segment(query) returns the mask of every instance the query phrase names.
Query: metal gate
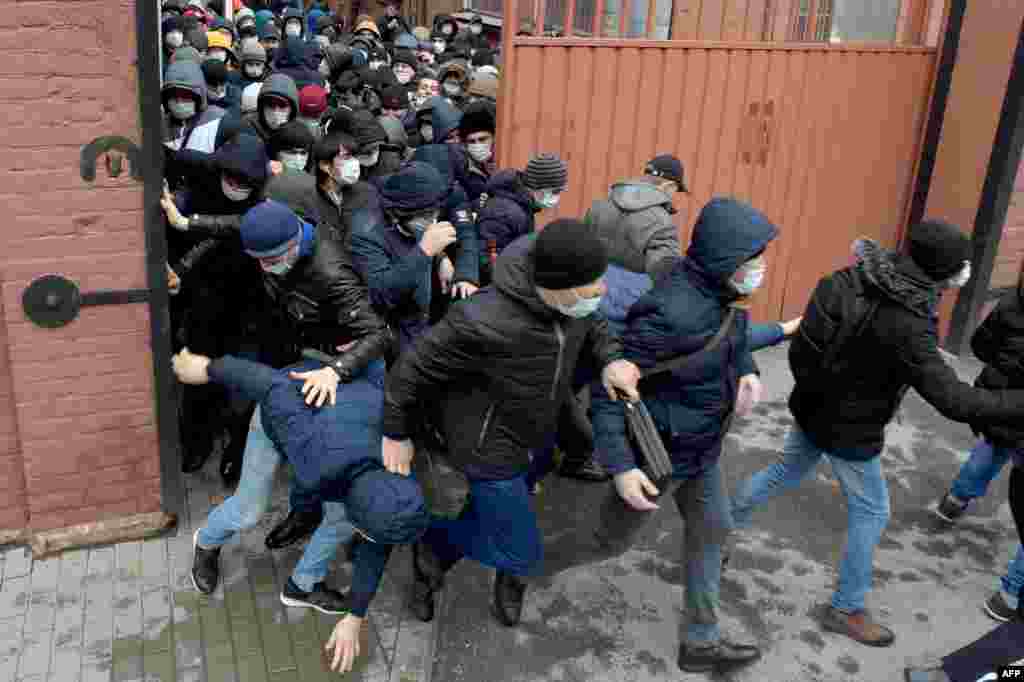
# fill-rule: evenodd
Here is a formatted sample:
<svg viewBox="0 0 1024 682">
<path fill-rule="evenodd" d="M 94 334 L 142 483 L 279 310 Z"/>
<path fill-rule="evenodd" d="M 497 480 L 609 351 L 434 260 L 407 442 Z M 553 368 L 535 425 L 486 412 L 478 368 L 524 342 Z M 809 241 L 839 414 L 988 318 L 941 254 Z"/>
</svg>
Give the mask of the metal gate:
<svg viewBox="0 0 1024 682">
<path fill-rule="evenodd" d="M 764 320 L 800 315 L 819 276 L 848 262 L 851 240 L 864 234 L 893 247 L 903 232 L 936 63 L 935 47 L 795 43 L 683 41 L 518 37 L 507 25 L 498 141 L 501 167 L 522 167 L 533 153 L 558 152 L 569 165 L 569 186 L 556 215 L 581 217 L 594 199 L 606 196 L 610 183 L 640 174 L 644 163 L 657 153 L 673 153 L 683 161 L 690 195 L 676 195 L 677 222 L 685 244 L 699 209 L 714 195 L 735 195 L 765 212 L 782 230 L 771 249 L 769 279 L 754 306 L 753 315 Z M 518 16 L 517 0 L 508 0 L 505 16 Z"/>
</svg>

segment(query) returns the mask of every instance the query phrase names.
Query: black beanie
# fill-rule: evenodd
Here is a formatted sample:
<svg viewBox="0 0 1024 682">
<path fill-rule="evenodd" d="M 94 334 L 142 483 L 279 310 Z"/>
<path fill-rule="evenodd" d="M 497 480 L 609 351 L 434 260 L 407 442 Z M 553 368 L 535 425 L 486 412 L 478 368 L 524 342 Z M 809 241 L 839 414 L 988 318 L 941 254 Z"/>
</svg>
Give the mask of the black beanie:
<svg viewBox="0 0 1024 682">
<path fill-rule="evenodd" d="M 228 76 L 227 66 L 222 62 L 213 59 L 209 59 L 204 61 L 201 68 L 206 82 L 208 86 L 217 87 L 226 83 Z"/>
<path fill-rule="evenodd" d="M 276 156 L 282 150 L 302 149 L 309 150 L 315 141 L 313 134 L 306 124 L 296 118 L 281 127 L 272 138 L 269 151 L 272 156 Z"/>
<path fill-rule="evenodd" d="M 493 135 L 496 131 L 496 124 L 495 115 L 492 107 L 486 102 L 481 101 L 469 104 L 464 111 L 459 126 L 460 133 L 463 138 L 475 133 L 484 132 L 488 132 Z"/>
<path fill-rule="evenodd" d="M 534 284 L 545 289 L 561 290 L 588 285 L 599 279 L 605 272 L 608 266 L 608 254 L 605 244 L 589 225 L 574 219 L 558 219 L 544 227 L 536 239 L 533 250 Z"/>
<path fill-rule="evenodd" d="M 909 232 L 908 251 L 911 260 L 935 281 L 940 282 L 953 277 L 963 268 L 965 262 L 971 259 L 971 239 L 950 223 L 934 220 L 927 220 L 913 226 Z"/>
<path fill-rule="evenodd" d="M 567 168 L 564 162 L 554 154 L 540 154 L 530 159 L 525 170 L 522 174 L 523 184 L 530 190 L 548 189 L 562 191 L 567 186 Z"/>
</svg>

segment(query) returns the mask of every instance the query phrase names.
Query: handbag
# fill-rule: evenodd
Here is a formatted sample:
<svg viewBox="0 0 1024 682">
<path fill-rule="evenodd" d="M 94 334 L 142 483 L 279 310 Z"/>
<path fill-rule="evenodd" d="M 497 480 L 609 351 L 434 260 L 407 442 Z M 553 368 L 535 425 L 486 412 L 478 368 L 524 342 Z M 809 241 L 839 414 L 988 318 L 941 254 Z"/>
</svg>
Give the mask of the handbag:
<svg viewBox="0 0 1024 682">
<path fill-rule="evenodd" d="M 667 488 L 660 484 L 670 478 L 673 472 L 673 465 L 652 417 L 642 400 L 625 403 L 625 416 L 628 438 L 638 465 L 652 483 L 662 491 Z M 719 329 L 703 348 L 698 351 L 661 362 L 642 372 L 644 378 L 692 366 L 705 359 L 719 345 L 731 328 L 736 316 L 736 308 L 730 307 Z M 727 426 L 731 419 L 727 418 L 724 422 Z"/>
</svg>

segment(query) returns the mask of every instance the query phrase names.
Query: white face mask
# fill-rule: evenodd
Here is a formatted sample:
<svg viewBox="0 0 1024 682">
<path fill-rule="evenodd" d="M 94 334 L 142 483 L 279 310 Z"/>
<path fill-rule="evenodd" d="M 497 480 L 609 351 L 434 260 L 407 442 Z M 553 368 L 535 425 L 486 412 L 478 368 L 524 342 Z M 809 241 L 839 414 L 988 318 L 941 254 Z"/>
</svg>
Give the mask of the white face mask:
<svg viewBox="0 0 1024 682">
<path fill-rule="evenodd" d="M 177 49 L 182 46 L 184 38 L 182 32 L 176 31 L 167 32 L 165 39 L 166 43 L 169 47 Z"/>
<path fill-rule="evenodd" d="M 208 94 L 210 99 L 219 100 L 226 96 L 227 89 L 226 85 L 216 88 L 208 88 Z"/>
<path fill-rule="evenodd" d="M 221 184 L 222 192 L 229 200 L 238 202 L 247 200 L 252 193 L 252 189 L 248 187 L 242 188 L 236 187 L 228 183 L 228 182 L 223 176 L 221 179 Z"/>
<path fill-rule="evenodd" d="M 492 152 L 492 147 L 491 143 L 485 142 L 480 143 L 466 144 L 467 151 L 471 158 L 478 163 L 482 163 L 490 159 Z"/>
<path fill-rule="evenodd" d="M 737 293 L 743 296 L 749 296 L 762 286 L 765 277 L 767 266 L 763 257 L 758 257 L 743 264 L 732 277 L 730 281 L 733 287 Z"/>
<path fill-rule="evenodd" d="M 379 150 L 376 150 L 370 154 L 357 156 L 358 162 L 362 167 L 371 167 L 377 165 L 379 158 Z"/>
<path fill-rule="evenodd" d="M 441 54 L 444 52 L 446 45 L 445 41 L 434 41 L 433 44 L 435 54 Z"/>
<path fill-rule="evenodd" d="M 483 29 L 482 25 L 475 24 L 470 27 L 470 30 L 472 34 L 477 35 L 481 34 Z"/>
<path fill-rule="evenodd" d="M 297 37 L 301 35 L 302 29 L 301 25 L 295 22 L 289 22 L 285 28 L 285 32 L 287 36 Z"/>
<path fill-rule="evenodd" d="M 271 130 L 275 130 L 287 123 L 290 117 L 290 108 L 277 109 L 277 108 L 266 107 L 263 111 L 266 122 L 268 126 Z"/>
<path fill-rule="evenodd" d="M 368 63 L 369 68 L 372 70 L 377 70 L 384 66 L 386 62 L 379 60 L 373 60 Z"/>
<path fill-rule="evenodd" d="M 277 159 L 287 168 L 298 171 L 304 171 L 308 160 L 308 152 L 280 152 Z"/>
<path fill-rule="evenodd" d="M 585 318 L 593 314 L 599 310 L 602 297 L 598 296 L 585 299 L 581 297 L 574 303 L 570 305 L 564 305 L 558 304 L 552 305 L 553 308 L 565 315 L 572 318 L 579 319 Z"/>
<path fill-rule="evenodd" d="M 264 69 L 262 64 L 254 63 L 256 64 L 246 64 L 244 67 L 244 72 L 247 77 L 251 79 L 258 79 L 262 77 Z"/>
<path fill-rule="evenodd" d="M 401 68 L 397 67 L 393 69 L 395 77 L 399 84 L 405 85 L 409 83 L 412 79 L 415 71 L 408 67 L 404 64 L 401 66 L 407 68 Z"/>
<path fill-rule="evenodd" d="M 168 110 L 175 119 L 180 120 L 186 120 L 194 116 L 196 112 L 196 103 L 192 100 L 185 100 L 173 99 L 168 101 Z"/>
<path fill-rule="evenodd" d="M 457 81 L 451 80 L 447 80 L 442 83 L 442 88 L 445 93 L 450 96 L 456 96 L 462 93 L 462 86 Z"/>
<path fill-rule="evenodd" d="M 219 62 L 226 62 L 227 58 L 227 53 L 220 49 L 216 49 L 208 51 L 207 56 L 208 59 L 215 60 Z"/>
<path fill-rule="evenodd" d="M 346 159 L 336 158 L 333 164 L 333 177 L 335 181 L 342 185 L 352 185 L 359 181 L 361 169 L 361 165 L 358 159 L 350 157 Z"/>
<path fill-rule="evenodd" d="M 952 288 L 959 288 L 964 286 L 969 282 L 972 273 L 971 268 L 971 262 L 965 262 L 964 266 L 959 273 L 949 280 L 949 286 Z"/>
<path fill-rule="evenodd" d="M 452 33 L 452 29 L 453 30 L 450 24 L 446 24 L 442 27 L 441 32 L 449 37 Z"/>
<path fill-rule="evenodd" d="M 433 140 L 433 130 L 432 125 L 422 125 L 420 128 L 420 133 L 422 138 L 425 143 L 431 143 Z"/>
<path fill-rule="evenodd" d="M 545 209 L 555 208 L 559 204 L 560 198 L 560 194 L 551 190 L 542 190 L 540 195 L 537 199 L 538 205 Z"/>
</svg>

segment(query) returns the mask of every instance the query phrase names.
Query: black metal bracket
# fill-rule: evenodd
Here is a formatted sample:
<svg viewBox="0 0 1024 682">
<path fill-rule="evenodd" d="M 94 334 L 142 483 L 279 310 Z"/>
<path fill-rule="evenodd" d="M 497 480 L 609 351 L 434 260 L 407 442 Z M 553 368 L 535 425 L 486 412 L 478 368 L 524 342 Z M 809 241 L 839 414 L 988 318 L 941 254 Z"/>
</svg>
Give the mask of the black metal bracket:
<svg viewBox="0 0 1024 682">
<path fill-rule="evenodd" d="M 81 149 L 80 160 L 80 174 L 83 180 L 90 182 L 96 181 L 96 164 L 99 157 L 111 150 L 116 150 L 124 153 L 129 161 L 131 177 L 137 181 L 142 182 L 144 178 L 142 170 L 141 151 L 139 147 L 130 140 L 122 136 L 104 136 L 94 140 Z M 120 157 L 112 158 L 108 156 L 108 171 L 112 177 L 118 177 L 122 170 Z"/>
<path fill-rule="evenodd" d="M 148 302 L 150 297 L 150 291 L 145 289 L 121 290 L 100 290 L 82 293 L 76 283 L 61 275 L 52 274 L 39 277 L 23 292 L 22 305 L 26 315 L 34 324 L 46 328 L 61 328 L 77 318 L 82 307 L 106 305 L 118 305 Z"/>
</svg>

